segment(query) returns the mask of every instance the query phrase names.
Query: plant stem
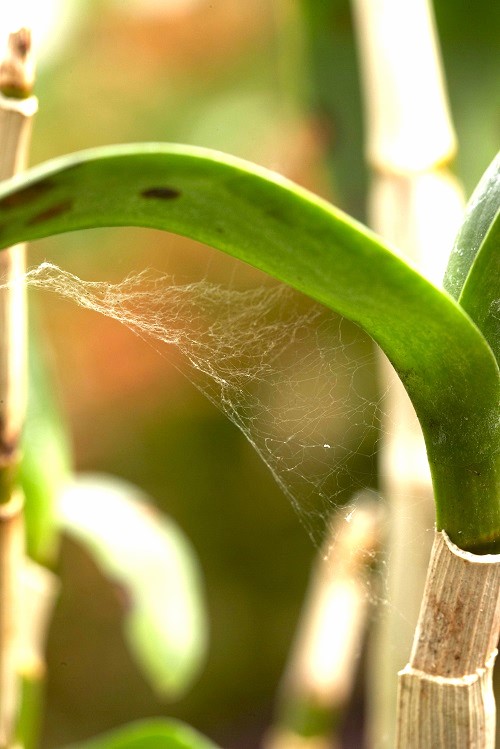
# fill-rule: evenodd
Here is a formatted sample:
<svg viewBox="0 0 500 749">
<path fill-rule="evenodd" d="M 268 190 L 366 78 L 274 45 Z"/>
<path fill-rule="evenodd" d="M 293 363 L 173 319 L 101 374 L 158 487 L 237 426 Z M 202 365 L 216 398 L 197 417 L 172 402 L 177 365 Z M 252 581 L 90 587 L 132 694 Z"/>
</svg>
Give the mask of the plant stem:
<svg viewBox="0 0 500 749">
<path fill-rule="evenodd" d="M 26 559 L 20 578 L 21 602 L 20 606 L 23 613 L 19 635 L 18 660 L 18 669 L 22 682 L 22 693 L 19 718 L 16 732 L 18 740 L 24 749 L 35 749 L 38 741 L 43 701 L 43 684 L 46 670 L 45 657 L 45 648 L 47 633 L 55 602 L 59 589 L 59 582 L 56 576 L 44 567 Z"/>
<path fill-rule="evenodd" d="M 277 721 L 266 741 L 266 749 L 325 749 L 338 745 L 343 716 L 351 695 L 358 668 L 367 618 L 373 591 L 374 557 L 381 547 L 381 522 L 384 515 L 381 505 L 369 495 L 356 498 L 333 522 L 329 536 L 317 559 L 294 645 L 281 688 Z"/>
<path fill-rule="evenodd" d="M 369 164 L 383 172 L 390 166 L 391 170 L 404 175 L 434 168 L 436 164 L 452 157 L 456 149 L 456 140 L 450 117 L 432 12 L 428 0 L 406 0 L 405 4 L 392 0 L 352 0 L 355 12 L 365 95 L 365 108 L 369 125 L 366 148 Z"/>
<path fill-rule="evenodd" d="M 476 555 L 462 551 L 451 543 L 444 532 L 436 532 L 422 605 L 409 665 L 399 674 L 397 749 L 452 749 L 495 749 L 495 704 L 492 686 L 492 675 L 500 629 L 500 555 Z"/>
<path fill-rule="evenodd" d="M 0 283 L 9 285 L 0 291 L 0 501 L 8 501 L 14 481 L 14 474 L 19 458 L 19 445 L 26 409 L 27 391 L 27 320 L 26 288 L 22 281 L 25 271 L 25 246 L 17 246 L 7 250 L 0 258 Z M 30 34 L 24 29 L 9 36 L 9 46 L 6 58 L 0 66 L 0 180 L 7 179 L 25 167 L 29 145 L 32 118 L 37 109 L 37 99 L 27 95 L 31 85 L 33 73 L 30 52 Z"/>
<path fill-rule="evenodd" d="M 18 658 L 19 632 L 23 614 L 20 597 L 20 575 L 24 565 L 23 497 L 16 485 L 16 472 L 20 457 L 19 448 L 27 401 L 27 314 L 26 291 L 23 279 L 25 271 L 25 246 L 17 246 L 7 250 L 0 258 L 0 282 L 7 285 L 0 290 L 0 748 L 5 749 L 11 747 L 18 708 L 19 695 Z M 7 179 L 24 168 L 28 151 L 32 118 L 37 108 L 37 100 L 30 95 L 33 78 L 33 70 L 30 52 L 31 42 L 29 31 L 22 29 L 9 37 L 7 53 L 0 67 L 0 179 Z"/>
<path fill-rule="evenodd" d="M 449 114 L 432 17 L 427 0 L 411 0 L 403 4 L 395 0 L 354 0 L 367 120 L 367 156 L 373 171 L 369 210 L 371 224 L 377 232 L 403 250 L 418 266 L 420 271 L 437 284 L 441 282 L 447 258 L 463 209 L 463 198 L 458 182 L 442 167 L 455 153 L 455 138 Z M 395 674 L 405 663 L 418 613 L 430 548 L 429 528 L 433 525 L 433 492 L 422 433 L 412 406 L 401 383 L 385 357 L 380 353 L 379 364 L 382 387 L 385 393 L 383 435 L 380 462 L 382 490 L 390 506 L 391 528 L 388 540 L 387 592 L 390 603 L 378 624 L 374 658 L 376 689 L 370 690 L 371 744 L 375 746 L 392 746 L 396 689 Z"/>
</svg>

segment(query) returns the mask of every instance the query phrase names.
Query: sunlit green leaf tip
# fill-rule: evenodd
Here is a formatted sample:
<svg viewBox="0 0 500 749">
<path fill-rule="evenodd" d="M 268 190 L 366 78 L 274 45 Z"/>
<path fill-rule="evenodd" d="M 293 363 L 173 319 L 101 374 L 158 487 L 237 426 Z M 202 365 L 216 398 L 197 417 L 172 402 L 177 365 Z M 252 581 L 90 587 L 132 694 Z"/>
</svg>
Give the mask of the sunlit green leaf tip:
<svg viewBox="0 0 500 749">
<path fill-rule="evenodd" d="M 216 745 L 189 726 L 174 720 L 155 719 L 147 721 L 140 721 L 117 729 L 104 735 L 71 745 L 64 749 L 219 749 Z"/>
</svg>

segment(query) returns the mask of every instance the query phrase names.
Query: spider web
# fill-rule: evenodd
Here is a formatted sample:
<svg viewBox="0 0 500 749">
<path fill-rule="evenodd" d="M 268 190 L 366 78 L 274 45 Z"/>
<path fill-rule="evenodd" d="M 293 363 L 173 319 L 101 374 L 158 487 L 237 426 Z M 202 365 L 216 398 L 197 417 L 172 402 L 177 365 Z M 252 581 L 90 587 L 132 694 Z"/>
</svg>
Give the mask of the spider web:
<svg viewBox="0 0 500 749">
<path fill-rule="evenodd" d="M 179 285 L 173 277 L 146 271 L 128 277 L 120 283 L 87 281 L 46 261 L 28 272 L 25 279 L 29 286 L 50 290 L 82 306 L 119 321 L 141 337 L 177 347 L 185 363 L 184 373 L 242 432 L 262 458 L 292 504 L 315 544 L 320 544 L 331 515 L 345 503 L 347 487 L 351 494 L 373 482 L 374 461 L 381 420 L 381 398 L 375 397 L 373 350 L 365 335 L 348 322 L 282 284 L 242 290 L 224 287 L 205 280 Z M 355 455 L 357 469 L 352 468 Z"/>
</svg>

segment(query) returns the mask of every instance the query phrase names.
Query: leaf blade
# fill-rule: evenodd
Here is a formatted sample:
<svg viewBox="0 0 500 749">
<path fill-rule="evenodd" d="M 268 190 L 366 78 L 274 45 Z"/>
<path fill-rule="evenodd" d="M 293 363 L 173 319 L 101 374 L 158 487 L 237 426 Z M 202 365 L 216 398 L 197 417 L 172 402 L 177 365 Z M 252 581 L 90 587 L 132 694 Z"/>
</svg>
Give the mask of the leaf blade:
<svg viewBox="0 0 500 749">
<path fill-rule="evenodd" d="M 498 362 L 500 362 L 500 189 L 497 196 L 497 212 L 478 250 L 462 289 L 459 300 L 461 306 L 474 321 L 485 337 L 495 355 Z"/>
<path fill-rule="evenodd" d="M 374 234 L 327 203 L 276 174 L 234 158 L 204 149 L 173 145 L 143 144 L 97 149 L 57 160 L 12 180 L 0 189 L 0 237 L 2 246 L 66 231 L 102 226 L 136 225 L 159 228 L 194 238 L 253 265 L 296 288 L 361 325 L 387 353 L 407 389 L 422 424 L 436 493 L 437 522 L 461 548 L 474 548 L 500 539 L 500 501 L 497 488 L 500 469 L 495 449 L 500 441 L 496 416 L 500 385 L 499 370 L 487 342 L 461 308 L 394 253 Z M 462 500 L 464 486 L 468 497 Z"/>
<path fill-rule="evenodd" d="M 486 170 L 466 206 L 464 220 L 455 241 L 448 263 L 443 282 L 443 287 L 455 299 L 459 299 L 468 275 L 483 242 L 498 212 L 500 203 L 500 151 Z"/>
</svg>

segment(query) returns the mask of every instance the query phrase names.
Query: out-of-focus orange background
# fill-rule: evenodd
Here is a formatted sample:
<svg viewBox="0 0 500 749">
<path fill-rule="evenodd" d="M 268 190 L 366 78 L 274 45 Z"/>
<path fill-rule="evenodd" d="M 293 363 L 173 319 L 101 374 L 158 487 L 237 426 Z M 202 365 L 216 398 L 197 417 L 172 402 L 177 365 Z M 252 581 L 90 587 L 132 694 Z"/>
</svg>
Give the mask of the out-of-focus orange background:
<svg viewBox="0 0 500 749">
<path fill-rule="evenodd" d="M 144 488 L 182 527 L 196 548 L 204 574 L 211 625 L 211 642 L 206 668 L 189 695 L 175 704 L 159 703 L 128 657 L 119 627 L 122 602 L 82 550 L 68 540 L 63 543 L 60 567 L 63 589 L 49 643 L 49 674 L 43 746 L 49 749 L 149 714 L 181 717 L 225 746 L 254 747 L 269 724 L 279 681 L 296 622 L 315 550 L 292 509 L 242 435 L 179 372 L 177 351 L 154 348 L 116 323 L 38 291 L 34 303 L 44 334 L 44 344 L 72 435 L 76 469 L 115 473 Z M 331 19 L 337 65 L 334 77 L 322 81 L 325 110 L 314 106 L 300 2 L 289 0 L 205 0 L 150 3 L 84 0 L 71 4 L 74 13 L 55 52 L 41 62 L 36 91 L 41 104 L 33 136 L 32 163 L 86 147 L 136 141 L 177 141 L 222 149 L 270 167 L 325 195 L 362 219 L 366 176 L 362 162 L 362 133 L 355 53 L 348 2 L 333 1 Z M 500 121 L 490 14 L 499 15 L 489 2 L 476 3 L 471 21 L 468 2 L 435 2 L 455 118 L 462 147 L 457 165 L 469 191 L 492 155 Z M 220 283 L 236 277 L 241 286 L 259 283 L 259 274 L 205 247 L 159 232 L 130 229 L 86 232 L 39 242 L 30 249 L 30 265 L 46 258 L 87 279 L 116 281 L 147 266 L 173 274 L 180 280 L 209 278 Z"/>
</svg>

